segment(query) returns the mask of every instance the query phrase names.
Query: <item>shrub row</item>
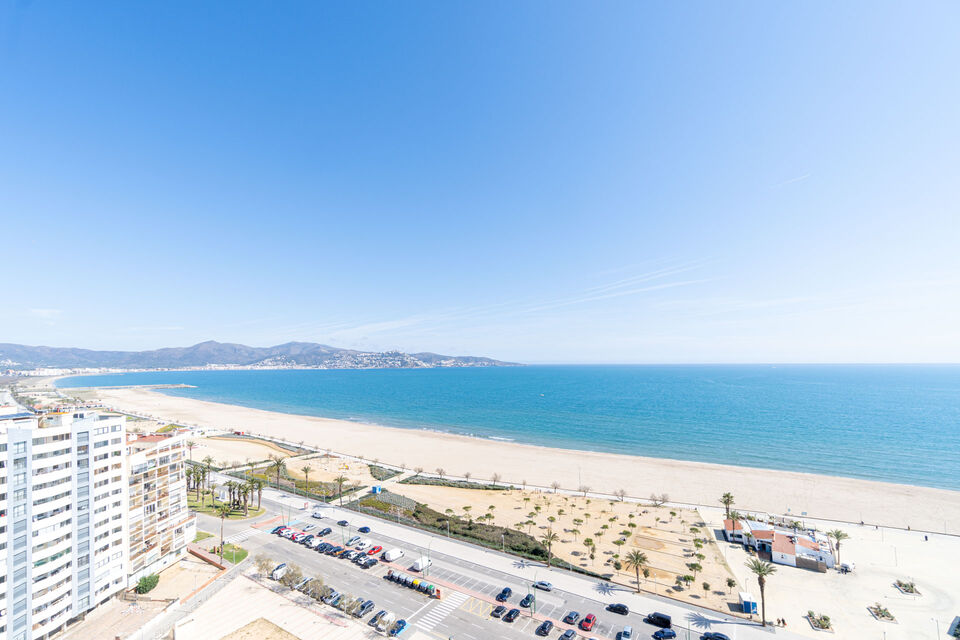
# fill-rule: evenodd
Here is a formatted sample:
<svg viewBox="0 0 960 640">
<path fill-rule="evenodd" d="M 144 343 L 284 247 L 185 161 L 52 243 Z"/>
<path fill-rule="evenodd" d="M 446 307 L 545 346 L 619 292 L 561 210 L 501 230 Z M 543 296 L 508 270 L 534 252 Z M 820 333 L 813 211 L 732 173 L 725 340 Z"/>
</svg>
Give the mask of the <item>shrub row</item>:
<svg viewBox="0 0 960 640">
<path fill-rule="evenodd" d="M 464 480 L 453 480 L 422 476 L 411 476 L 400 481 L 400 484 L 427 485 L 431 485 L 458 488 L 485 490 L 508 490 L 512 488 L 510 485 L 477 483 Z"/>
</svg>

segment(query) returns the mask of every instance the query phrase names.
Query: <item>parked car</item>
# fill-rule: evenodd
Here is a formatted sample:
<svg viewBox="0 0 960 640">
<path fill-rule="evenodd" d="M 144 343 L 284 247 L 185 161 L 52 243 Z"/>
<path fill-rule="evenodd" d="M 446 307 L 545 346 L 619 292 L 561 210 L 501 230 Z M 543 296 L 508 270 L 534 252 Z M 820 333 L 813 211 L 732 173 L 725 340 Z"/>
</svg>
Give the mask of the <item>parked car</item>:
<svg viewBox="0 0 960 640">
<path fill-rule="evenodd" d="M 506 607 L 502 605 L 498 605 L 491 611 L 491 616 L 495 618 L 501 618 L 506 611 Z"/>
<path fill-rule="evenodd" d="M 318 552 L 323 553 L 329 550 L 333 546 L 329 543 L 325 542 L 322 542 L 316 546 L 315 550 Z"/>
<path fill-rule="evenodd" d="M 311 517 L 317 519 L 322 519 L 323 517 L 322 512 L 316 510 L 312 512 Z"/>
<path fill-rule="evenodd" d="M 305 539 L 308 534 L 302 532 L 298 532 L 300 533 L 297 533 L 292 536 L 292 540 L 296 542 L 300 542 L 304 539 Z"/>
<path fill-rule="evenodd" d="M 511 597 L 512 593 L 512 589 L 508 587 L 504 587 L 501 591 L 496 597 L 497 602 L 505 602 Z"/>
<path fill-rule="evenodd" d="M 358 529 L 359 532 L 365 534 L 370 533 L 371 529 L 367 526 L 363 526 Z"/>
<path fill-rule="evenodd" d="M 272 529 L 270 533 L 273 534 L 278 534 L 282 532 L 286 527 L 282 525 L 278 525 Z"/>
<path fill-rule="evenodd" d="M 370 540 L 360 540 L 354 547 L 358 550 L 364 551 L 369 548 L 372 544 Z"/>
<path fill-rule="evenodd" d="M 326 536 L 332 533 L 332 529 L 328 527 L 323 529 L 316 534 L 322 537 L 322 536 Z"/>
<path fill-rule="evenodd" d="M 545 620 L 538 626 L 536 630 L 536 634 L 542 636 L 547 636 L 553 628 L 553 623 L 549 620 Z"/>
<path fill-rule="evenodd" d="M 376 565 L 379 561 L 375 558 L 367 558 L 361 566 L 363 569 L 368 569 Z"/>
<path fill-rule="evenodd" d="M 621 615 L 629 615 L 629 609 L 626 604 L 619 603 L 608 605 L 607 610 Z"/>
<path fill-rule="evenodd" d="M 271 578 L 276 581 L 279 581 L 286 573 L 288 569 L 286 563 L 280 563 L 271 573 Z"/>
<path fill-rule="evenodd" d="M 708 632 L 700 636 L 701 640 L 731 640 L 728 636 L 722 633 L 718 632 Z"/>
<path fill-rule="evenodd" d="M 334 605 L 340 599 L 341 595 L 335 590 L 331 590 L 327 597 L 322 600 L 325 604 Z"/>
<path fill-rule="evenodd" d="M 533 587 L 539 589 L 546 591 L 552 591 L 553 586 L 550 582 L 542 581 L 538 581 L 533 583 Z"/>
<path fill-rule="evenodd" d="M 374 614 L 368 622 L 368 625 L 372 626 L 376 626 L 378 622 L 383 616 L 387 614 L 387 610 L 381 610 Z"/>
<path fill-rule="evenodd" d="M 596 623 L 596 615 L 592 614 L 587 614 L 579 624 L 580 629 L 588 632 L 592 630 Z"/>
<path fill-rule="evenodd" d="M 632 640 L 633 631 L 631 626 L 627 625 L 622 630 L 619 634 L 620 640 Z"/>
<path fill-rule="evenodd" d="M 382 550 L 382 546 L 376 545 L 378 546 L 374 546 L 367 551 L 368 555 L 374 555 L 379 554 Z"/>
<path fill-rule="evenodd" d="M 573 625 L 577 623 L 580 618 L 580 614 L 575 611 L 571 611 L 562 619 L 565 624 Z"/>
<path fill-rule="evenodd" d="M 303 528 L 305 532 L 311 531 L 314 529 L 316 529 L 317 525 L 313 524 L 311 524 Z"/>
<path fill-rule="evenodd" d="M 338 521 L 338 526 L 345 527 L 349 525 L 348 521 L 344 520 Z"/>
<path fill-rule="evenodd" d="M 407 628 L 407 622 L 403 619 L 399 619 L 394 625 L 391 629 L 389 635 L 392 636 L 398 636 Z"/>
<path fill-rule="evenodd" d="M 311 534 L 307 534 L 305 537 L 300 540 L 300 543 L 305 545 L 309 545 L 315 537 L 315 536 Z"/>
<path fill-rule="evenodd" d="M 520 614 L 520 610 L 516 608 L 512 608 L 504 617 L 503 615 L 503 620 L 507 622 L 513 622 Z"/>
<path fill-rule="evenodd" d="M 347 546 L 352 546 L 354 545 L 361 540 L 361 537 L 359 535 L 351 537 L 347 540 L 346 545 Z"/>
<path fill-rule="evenodd" d="M 567 629 L 560 635 L 560 640 L 575 640 L 576 636 L 576 632 L 572 629 Z"/>
<path fill-rule="evenodd" d="M 666 629 L 660 629 L 653 634 L 653 638 L 657 640 L 669 640 L 677 638 L 677 633 L 673 630 L 668 628 Z"/>
<path fill-rule="evenodd" d="M 534 603 L 535 599 L 532 593 L 527 593 L 524 597 L 519 604 L 521 607 L 528 608 Z"/>
<path fill-rule="evenodd" d="M 672 620 L 669 615 L 656 612 L 654 612 L 644 618 L 644 622 L 662 628 L 670 628 L 672 625 Z"/>
<path fill-rule="evenodd" d="M 361 618 L 371 611 L 375 606 L 374 602 L 372 600 L 368 600 L 362 604 L 353 614 L 356 617 Z"/>
</svg>

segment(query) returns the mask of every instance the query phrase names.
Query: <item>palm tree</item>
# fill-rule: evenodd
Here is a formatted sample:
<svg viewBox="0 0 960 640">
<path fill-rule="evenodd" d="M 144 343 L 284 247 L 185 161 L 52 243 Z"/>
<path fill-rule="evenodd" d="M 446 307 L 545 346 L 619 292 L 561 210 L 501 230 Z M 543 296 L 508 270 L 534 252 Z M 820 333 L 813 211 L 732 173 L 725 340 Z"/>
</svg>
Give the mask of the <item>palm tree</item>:
<svg viewBox="0 0 960 640">
<path fill-rule="evenodd" d="M 834 529 L 834 530 L 827 532 L 827 536 L 834 539 L 836 543 L 837 551 L 837 564 L 841 563 L 840 562 L 840 553 L 841 541 L 849 539 L 849 535 L 842 530 L 838 529 Z"/>
<path fill-rule="evenodd" d="M 256 491 L 258 500 L 257 507 L 258 511 L 261 508 L 262 494 L 265 484 L 263 480 L 259 478 L 252 478 L 250 482 L 252 489 Z"/>
<path fill-rule="evenodd" d="M 752 558 L 746 563 L 746 567 L 757 576 L 758 583 L 760 591 L 762 607 L 761 611 L 762 619 L 762 626 L 766 626 L 765 603 L 765 590 L 766 578 L 776 572 L 776 568 L 774 565 L 756 558 Z"/>
<path fill-rule="evenodd" d="M 304 465 L 301 469 L 305 477 L 305 491 L 309 491 L 309 474 L 312 469 L 311 465 Z"/>
<path fill-rule="evenodd" d="M 195 449 L 196 443 L 196 442 L 192 440 L 189 440 L 186 442 L 186 446 L 188 449 L 189 460 L 192 462 L 192 451 L 194 447 Z"/>
<path fill-rule="evenodd" d="M 540 541 L 547 546 L 547 566 L 550 567 L 550 562 L 553 558 L 553 543 L 559 541 L 561 537 L 554 533 L 552 529 L 547 529 L 547 532 L 540 537 Z"/>
<path fill-rule="evenodd" d="M 575 541 L 576 541 L 577 536 L 581 533 L 579 529 L 574 528 L 569 531 L 574 537 Z"/>
<path fill-rule="evenodd" d="M 634 550 L 627 554 L 625 561 L 626 566 L 635 570 L 637 582 L 637 592 L 640 593 L 640 573 L 649 561 L 646 555 L 638 550 Z"/>
<path fill-rule="evenodd" d="M 215 461 L 213 457 L 208 455 L 203 458 L 202 462 L 205 466 L 206 473 L 205 476 L 209 476 L 211 474 L 212 466 Z"/>
<path fill-rule="evenodd" d="M 253 489 L 252 482 L 247 481 L 243 483 L 241 485 L 243 503 L 244 515 L 246 518 L 249 514 L 249 500 Z"/>
<path fill-rule="evenodd" d="M 345 476 L 341 474 L 335 480 L 338 486 L 338 491 L 339 501 L 340 507 L 344 503 L 342 502 L 343 498 L 343 484 L 348 480 Z"/>
<path fill-rule="evenodd" d="M 193 478 L 194 473 L 193 471 L 193 467 L 188 465 L 185 470 L 185 476 L 187 483 L 187 490 L 191 489 Z"/>
<path fill-rule="evenodd" d="M 726 518 L 730 520 L 730 513 L 731 507 L 734 503 L 734 497 L 732 493 L 726 492 L 721 496 L 720 502 L 724 505 L 726 512 Z"/>
<path fill-rule="evenodd" d="M 224 520 L 230 515 L 231 511 L 230 505 L 222 504 L 217 507 L 216 512 L 221 520 L 220 538 L 221 538 L 219 549 L 220 564 L 223 564 L 224 531 Z"/>
<path fill-rule="evenodd" d="M 286 470 L 286 465 L 285 458 L 279 455 L 272 454 L 268 457 L 271 461 L 268 467 L 268 471 L 276 474 L 276 482 L 278 491 L 280 487 L 280 476 L 282 472 Z"/>
<path fill-rule="evenodd" d="M 498 473 L 494 473 L 491 478 L 494 487 L 498 485 L 496 484 L 500 481 L 501 477 L 502 476 Z"/>
</svg>

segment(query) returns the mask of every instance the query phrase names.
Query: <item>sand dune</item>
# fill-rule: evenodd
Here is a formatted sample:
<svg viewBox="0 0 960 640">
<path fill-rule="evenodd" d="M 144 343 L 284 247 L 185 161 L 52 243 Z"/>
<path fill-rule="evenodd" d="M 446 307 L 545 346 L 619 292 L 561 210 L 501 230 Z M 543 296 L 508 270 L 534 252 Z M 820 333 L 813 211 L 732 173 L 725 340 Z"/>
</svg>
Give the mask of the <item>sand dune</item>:
<svg viewBox="0 0 960 640">
<path fill-rule="evenodd" d="M 105 404 L 174 421 L 253 432 L 296 441 L 409 468 L 422 467 L 429 473 L 441 466 L 449 476 L 470 472 L 474 478 L 489 478 L 496 472 L 505 482 L 548 486 L 555 481 L 568 490 L 584 485 L 596 492 L 611 492 L 622 488 L 631 496 L 646 497 L 653 493 L 668 493 L 672 501 L 716 505 L 718 497 L 727 490 L 735 494 L 738 509 L 792 514 L 799 518 L 804 511 L 811 517 L 870 523 L 960 534 L 960 492 L 829 476 L 633 456 L 560 449 L 503 442 L 418 430 L 391 428 L 330 419 L 284 414 L 171 396 L 140 388 L 97 390 Z"/>
</svg>

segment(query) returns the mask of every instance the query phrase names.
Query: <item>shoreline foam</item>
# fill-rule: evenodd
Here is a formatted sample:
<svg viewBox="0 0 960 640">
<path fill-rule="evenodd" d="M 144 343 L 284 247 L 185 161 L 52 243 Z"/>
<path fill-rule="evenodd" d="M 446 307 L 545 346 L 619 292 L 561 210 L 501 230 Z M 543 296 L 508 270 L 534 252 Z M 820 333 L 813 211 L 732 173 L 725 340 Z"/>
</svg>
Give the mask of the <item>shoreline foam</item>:
<svg viewBox="0 0 960 640">
<path fill-rule="evenodd" d="M 441 467 L 454 476 L 470 471 L 475 478 L 487 478 L 498 472 L 505 483 L 547 486 L 557 480 L 565 490 L 587 485 L 591 491 L 611 494 L 621 488 L 636 498 L 667 492 L 673 501 L 714 506 L 721 493 L 731 491 L 737 498 L 736 508 L 805 517 L 858 522 L 939 532 L 960 533 L 960 492 L 836 476 L 547 447 L 428 430 L 382 426 L 350 421 L 282 413 L 169 395 L 140 388 L 91 390 L 109 407 L 159 416 L 174 421 L 269 435 L 342 453 L 409 467 L 422 467 L 429 472 Z"/>
</svg>

